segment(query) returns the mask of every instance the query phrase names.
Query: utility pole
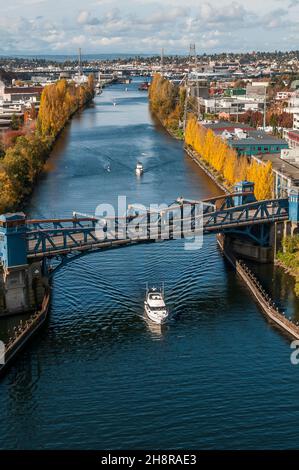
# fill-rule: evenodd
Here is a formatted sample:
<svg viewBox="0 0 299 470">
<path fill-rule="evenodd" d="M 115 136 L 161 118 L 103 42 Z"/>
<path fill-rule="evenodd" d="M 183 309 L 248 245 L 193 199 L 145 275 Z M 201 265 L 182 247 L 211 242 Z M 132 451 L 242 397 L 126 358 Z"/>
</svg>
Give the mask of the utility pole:
<svg viewBox="0 0 299 470">
<path fill-rule="evenodd" d="M 192 53 L 195 47 L 195 44 L 190 44 L 189 51 L 189 58 L 188 63 L 187 72 L 185 80 L 185 90 L 186 90 L 184 106 L 183 128 L 185 134 L 185 132 L 187 119 L 188 97 L 189 99 L 189 84 L 190 66 L 190 62 L 192 55 Z"/>
<path fill-rule="evenodd" d="M 200 111 L 199 92 L 199 86 L 198 67 L 198 63 L 196 51 L 196 47 L 195 43 L 191 43 L 190 45 L 189 52 L 189 58 L 191 62 L 192 58 L 194 59 L 195 74 L 196 80 L 196 89 L 197 109 L 197 115 L 198 121 L 200 116 Z"/>
<path fill-rule="evenodd" d="M 189 90 L 188 87 L 188 73 L 185 80 L 185 88 L 186 92 L 185 96 L 184 109 L 183 126 L 184 133 L 185 133 L 187 117 L 187 113 L 188 99 Z"/>
<path fill-rule="evenodd" d="M 164 48 L 162 48 L 161 53 L 161 75 L 163 75 L 164 61 Z"/>
<path fill-rule="evenodd" d="M 266 99 L 267 91 L 267 87 L 265 87 L 264 102 L 264 107 L 263 122 L 263 129 L 265 132 L 266 124 Z"/>
<path fill-rule="evenodd" d="M 81 48 L 79 48 L 79 74 L 81 77 L 82 73 L 82 61 Z"/>
</svg>

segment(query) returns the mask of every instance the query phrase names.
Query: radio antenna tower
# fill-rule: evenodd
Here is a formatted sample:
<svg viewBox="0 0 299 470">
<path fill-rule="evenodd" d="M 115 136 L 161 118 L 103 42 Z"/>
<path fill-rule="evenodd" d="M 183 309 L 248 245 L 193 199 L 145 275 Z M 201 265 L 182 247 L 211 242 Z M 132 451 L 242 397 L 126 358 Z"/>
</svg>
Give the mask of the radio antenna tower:
<svg viewBox="0 0 299 470">
<path fill-rule="evenodd" d="M 192 58 L 194 58 L 196 55 L 196 48 L 195 43 L 191 43 L 189 49 L 189 62 L 191 62 Z"/>
<path fill-rule="evenodd" d="M 190 90 L 190 85 L 189 87 L 191 69 L 192 61 L 194 64 L 195 72 L 197 75 L 198 71 L 197 56 L 195 43 L 191 43 L 189 49 L 189 54 L 188 69 L 186 81 L 185 85 L 186 87 L 186 93 L 184 109 L 184 116 L 183 127 L 185 132 L 187 116 L 188 101 Z M 199 93 L 199 85 L 198 74 L 196 77 L 196 94 L 197 106 L 197 110 L 198 120 L 200 116 L 200 112 Z"/>
<path fill-rule="evenodd" d="M 196 51 L 196 47 L 195 43 L 191 43 L 193 44 L 190 44 L 189 55 L 189 61 L 194 63 L 195 72 L 196 86 L 196 94 L 197 106 L 197 110 L 198 120 L 200 116 L 200 111 L 199 92 L 199 85 L 198 66 L 198 60 Z"/>
</svg>

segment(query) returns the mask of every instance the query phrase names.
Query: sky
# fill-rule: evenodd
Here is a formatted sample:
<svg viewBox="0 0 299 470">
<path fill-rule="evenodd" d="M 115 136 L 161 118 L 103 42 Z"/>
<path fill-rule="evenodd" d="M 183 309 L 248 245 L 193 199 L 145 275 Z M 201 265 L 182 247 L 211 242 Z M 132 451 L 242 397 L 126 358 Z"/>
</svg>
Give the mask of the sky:
<svg viewBox="0 0 299 470">
<path fill-rule="evenodd" d="M 247 1 L 235 0 L 167 0 L 159 2 L 152 0 L 25 0 L 0 0 L 0 55 L 27 54 L 76 54 L 80 46 L 83 54 L 122 53 L 146 54 L 159 53 L 163 47 L 166 54 L 188 54 L 190 43 L 195 43 L 197 53 L 289 50 L 299 49 L 299 0 L 253 0 Z"/>
</svg>

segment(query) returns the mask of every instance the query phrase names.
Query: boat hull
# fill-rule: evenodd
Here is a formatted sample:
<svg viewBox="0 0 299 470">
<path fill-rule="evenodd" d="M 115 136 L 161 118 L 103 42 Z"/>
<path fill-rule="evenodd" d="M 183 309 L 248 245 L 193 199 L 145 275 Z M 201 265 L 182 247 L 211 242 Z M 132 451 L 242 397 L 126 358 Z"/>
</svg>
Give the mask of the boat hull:
<svg viewBox="0 0 299 470">
<path fill-rule="evenodd" d="M 168 313 L 167 316 L 161 316 L 154 313 L 148 306 L 145 301 L 145 307 L 144 307 L 147 317 L 153 322 L 160 325 L 164 324 L 167 320 L 168 316 Z"/>
</svg>

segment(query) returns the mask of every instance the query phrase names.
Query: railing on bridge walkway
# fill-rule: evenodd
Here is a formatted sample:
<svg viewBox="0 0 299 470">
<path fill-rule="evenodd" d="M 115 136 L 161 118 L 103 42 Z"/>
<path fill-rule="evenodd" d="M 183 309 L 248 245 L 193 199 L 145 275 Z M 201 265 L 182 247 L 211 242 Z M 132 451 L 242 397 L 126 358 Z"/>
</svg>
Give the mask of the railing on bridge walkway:
<svg viewBox="0 0 299 470">
<path fill-rule="evenodd" d="M 248 192 L 243 194 L 237 193 L 221 196 L 200 201 L 194 201 L 180 198 L 174 203 L 167 207 L 157 211 L 150 210 L 130 212 L 124 217 L 76 217 L 62 219 L 26 220 L 27 256 L 31 259 L 42 259 L 43 257 L 62 256 L 70 253 L 96 250 L 133 243 L 142 243 L 151 241 L 184 238 L 212 232 L 218 232 L 256 225 L 281 221 L 288 219 L 288 199 L 277 199 L 251 202 L 247 204 L 235 205 L 236 197 L 248 196 Z"/>
</svg>

